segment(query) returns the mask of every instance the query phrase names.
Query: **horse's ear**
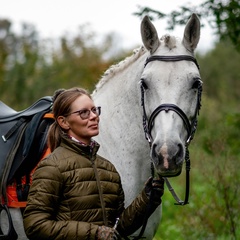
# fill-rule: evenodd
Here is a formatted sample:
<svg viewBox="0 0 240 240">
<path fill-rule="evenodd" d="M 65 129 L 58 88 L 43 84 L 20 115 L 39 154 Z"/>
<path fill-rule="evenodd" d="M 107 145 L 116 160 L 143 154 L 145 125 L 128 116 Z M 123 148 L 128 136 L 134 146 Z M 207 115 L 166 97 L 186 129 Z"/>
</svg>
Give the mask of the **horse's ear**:
<svg viewBox="0 0 240 240">
<path fill-rule="evenodd" d="M 182 42 L 185 47 L 190 51 L 193 52 L 196 47 L 197 47 L 200 37 L 200 22 L 198 17 L 196 14 L 192 14 L 191 18 L 189 20 L 186 25 L 184 32 L 184 34 Z"/>
<path fill-rule="evenodd" d="M 142 21 L 141 24 L 141 34 L 143 43 L 146 49 L 150 51 L 151 53 L 151 54 L 155 52 L 159 46 L 160 45 L 160 41 L 159 41 L 157 32 L 154 26 L 151 22 L 148 16 L 145 16 Z"/>
</svg>

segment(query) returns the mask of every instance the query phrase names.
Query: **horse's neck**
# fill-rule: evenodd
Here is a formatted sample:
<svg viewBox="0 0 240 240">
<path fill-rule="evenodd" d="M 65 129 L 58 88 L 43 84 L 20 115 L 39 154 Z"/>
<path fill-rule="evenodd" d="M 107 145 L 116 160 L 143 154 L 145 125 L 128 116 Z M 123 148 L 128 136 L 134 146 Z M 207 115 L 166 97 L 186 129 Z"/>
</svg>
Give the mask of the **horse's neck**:
<svg viewBox="0 0 240 240">
<path fill-rule="evenodd" d="M 96 140 L 100 143 L 101 147 L 99 153 L 114 163 L 121 176 L 125 190 L 128 193 L 126 202 L 130 202 L 136 195 L 143 186 L 143 184 L 149 174 L 149 165 L 148 161 L 149 157 L 149 148 L 144 136 L 144 133 L 142 125 L 142 110 L 140 100 L 140 87 L 139 82 L 143 70 L 146 57 L 144 54 L 128 66 L 115 74 L 98 89 L 94 92 L 93 96 L 94 102 L 98 105 L 102 106 L 102 112 L 100 120 L 100 133 Z"/>
</svg>

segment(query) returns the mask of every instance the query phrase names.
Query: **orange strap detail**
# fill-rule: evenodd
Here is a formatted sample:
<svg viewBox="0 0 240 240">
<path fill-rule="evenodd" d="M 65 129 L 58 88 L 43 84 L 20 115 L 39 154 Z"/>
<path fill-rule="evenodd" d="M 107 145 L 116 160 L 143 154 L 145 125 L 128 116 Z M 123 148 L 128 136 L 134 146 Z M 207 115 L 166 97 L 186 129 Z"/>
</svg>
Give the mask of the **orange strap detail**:
<svg viewBox="0 0 240 240">
<path fill-rule="evenodd" d="M 42 117 L 45 118 L 53 118 L 54 120 L 54 116 L 53 113 L 47 113 Z"/>
<path fill-rule="evenodd" d="M 8 186 L 7 185 L 7 189 L 8 205 L 7 203 L 8 207 L 18 208 L 21 207 L 26 207 L 26 203 L 27 203 L 26 201 L 22 202 L 19 202 L 17 196 L 16 187 L 16 183 L 13 184 Z"/>
</svg>

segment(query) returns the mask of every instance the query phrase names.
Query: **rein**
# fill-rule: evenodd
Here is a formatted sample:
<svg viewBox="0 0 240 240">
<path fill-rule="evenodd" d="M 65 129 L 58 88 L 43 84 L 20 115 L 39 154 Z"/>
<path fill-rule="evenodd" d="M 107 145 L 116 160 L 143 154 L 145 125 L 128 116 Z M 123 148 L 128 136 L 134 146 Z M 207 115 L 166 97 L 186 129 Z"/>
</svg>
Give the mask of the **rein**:
<svg viewBox="0 0 240 240">
<path fill-rule="evenodd" d="M 152 113 L 148 119 L 146 112 L 145 105 L 145 92 L 148 88 L 145 82 L 141 78 L 140 82 L 141 92 L 141 104 L 143 111 L 143 126 L 145 137 L 149 144 L 151 149 L 152 143 L 151 131 L 154 125 L 154 121 L 157 115 L 162 111 L 168 112 L 169 111 L 173 111 L 178 114 L 183 121 L 188 135 L 185 145 L 186 152 L 185 156 L 186 172 L 186 186 L 185 197 L 184 201 L 180 199 L 174 190 L 169 181 L 165 176 L 164 179 L 169 190 L 176 201 L 175 205 L 180 205 L 182 206 L 188 204 L 190 184 L 190 159 L 188 147 L 190 143 L 194 136 L 197 126 L 197 115 L 199 112 L 201 105 L 201 97 L 202 87 L 199 83 L 198 90 L 198 98 L 196 110 L 195 115 L 191 123 L 184 112 L 184 111 L 175 104 L 167 103 L 159 105 Z M 144 69 L 147 64 L 153 61 L 163 61 L 167 62 L 184 61 L 182 60 L 189 61 L 193 61 L 199 70 L 199 66 L 196 59 L 194 57 L 187 55 L 168 56 L 164 56 L 156 55 L 157 56 L 152 56 L 147 59 L 144 65 Z M 135 239 L 140 239 L 144 233 L 147 223 L 148 218 L 146 218 L 143 224 L 140 234 Z M 153 178 L 154 176 L 154 168 L 152 160 L 151 162 L 151 172 Z M 150 198 L 149 204 L 151 204 L 151 196 Z M 149 214 L 147 211 L 146 215 L 148 216 Z"/>
</svg>

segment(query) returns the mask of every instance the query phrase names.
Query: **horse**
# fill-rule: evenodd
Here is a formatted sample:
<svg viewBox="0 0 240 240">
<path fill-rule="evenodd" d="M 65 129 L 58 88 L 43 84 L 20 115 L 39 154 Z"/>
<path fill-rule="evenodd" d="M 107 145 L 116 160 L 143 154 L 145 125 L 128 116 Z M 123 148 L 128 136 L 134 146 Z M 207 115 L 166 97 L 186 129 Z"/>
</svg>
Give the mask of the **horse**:
<svg viewBox="0 0 240 240">
<path fill-rule="evenodd" d="M 192 139 L 196 129 L 198 112 L 200 107 L 200 89 L 202 84 L 198 65 L 194 53 L 200 38 L 200 22 L 196 14 L 192 14 L 185 27 L 182 40 L 174 36 L 164 34 L 160 39 L 154 25 L 146 15 L 141 21 L 141 34 L 143 45 L 133 51 L 133 54 L 117 64 L 110 67 L 102 76 L 92 93 L 92 97 L 96 105 L 102 106 L 102 113 L 100 123 L 100 134 L 95 138 L 100 144 L 99 154 L 113 162 L 121 177 L 125 196 L 125 203 L 127 207 L 143 188 L 145 181 L 151 176 L 160 176 L 165 178 L 178 176 L 181 172 L 187 151 L 187 147 Z M 148 239 L 153 239 L 161 220 L 162 213 L 161 205 L 147 221 L 147 227 L 141 237 Z M 12 208 L 10 212 L 12 216 L 14 226 L 19 236 L 18 239 L 25 239 L 22 223 L 20 210 Z M 136 239 L 140 235 L 139 230 L 132 237 Z"/>
<path fill-rule="evenodd" d="M 165 178 L 177 176 L 181 173 L 188 146 L 193 137 L 197 123 L 197 116 L 200 106 L 200 91 L 202 83 L 197 62 L 194 57 L 194 53 L 200 38 L 200 22 L 196 14 L 192 14 L 185 27 L 182 40 L 176 37 L 167 34 L 159 38 L 156 28 L 147 16 L 142 19 L 141 26 L 141 34 L 143 46 L 135 50 L 132 55 L 117 64 L 110 67 L 103 75 L 92 94 L 95 104 L 102 107 L 102 113 L 100 123 L 100 134 L 95 138 L 101 145 L 99 154 L 111 160 L 120 173 L 126 197 L 126 207 L 130 204 L 140 191 L 151 172 L 151 163 L 155 174 Z M 153 239 L 161 220 L 161 208 L 160 206 L 150 218 L 143 236 L 147 239 Z M 137 236 L 139 232 L 133 235 Z"/>
</svg>

